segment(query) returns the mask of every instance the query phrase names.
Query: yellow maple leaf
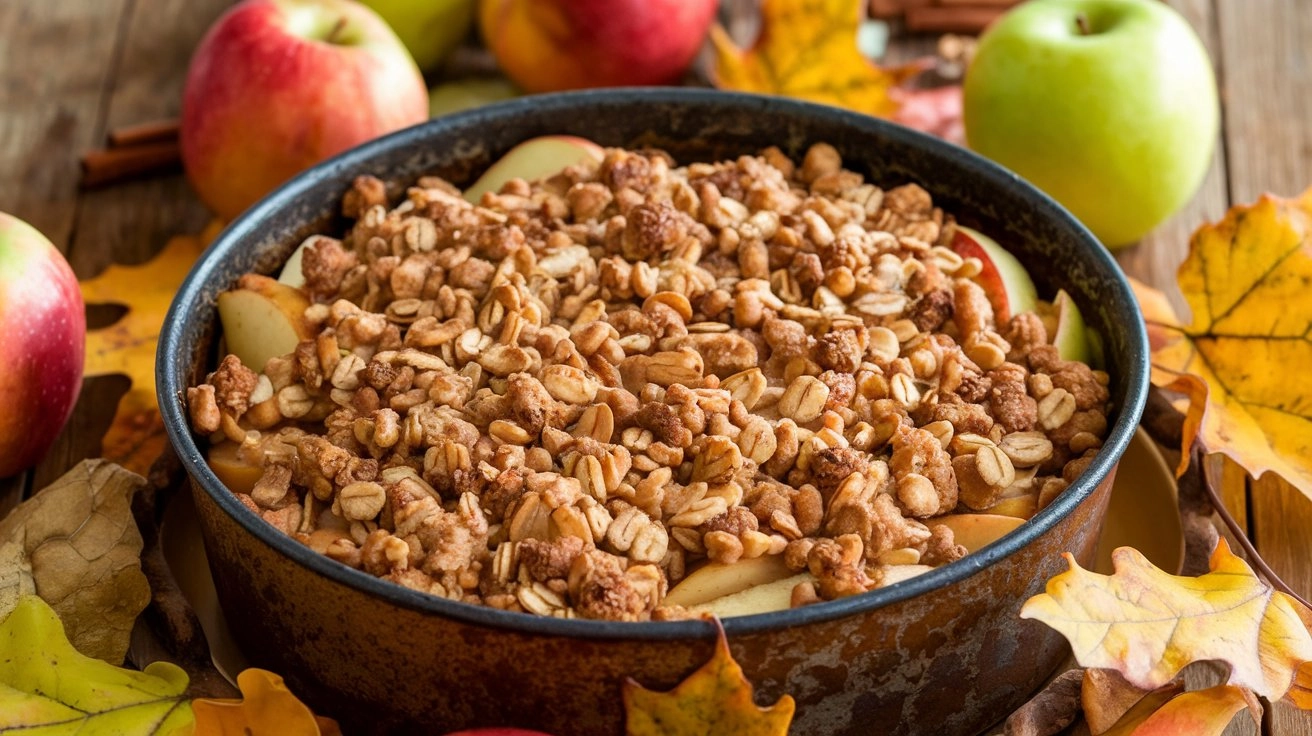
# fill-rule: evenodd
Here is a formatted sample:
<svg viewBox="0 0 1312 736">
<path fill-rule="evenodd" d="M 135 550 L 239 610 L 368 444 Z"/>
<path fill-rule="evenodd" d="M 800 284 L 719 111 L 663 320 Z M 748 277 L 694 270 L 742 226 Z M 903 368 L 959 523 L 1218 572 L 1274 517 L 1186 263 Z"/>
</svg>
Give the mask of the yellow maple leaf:
<svg viewBox="0 0 1312 736">
<path fill-rule="evenodd" d="M 1070 569 L 1049 580 L 1045 592 L 1026 601 L 1020 616 L 1040 620 L 1067 637 L 1081 666 L 1115 669 L 1136 687 L 1150 691 L 1170 681 L 1184 667 L 1196 661 L 1217 660 L 1230 665 L 1229 684 L 1247 688 L 1274 701 L 1289 690 L 1296 669 L 1312 659 L 1312 636 L 1300 618 L 1297 601 L 1263 583 L 1243 560 L 1234 555 L 1222 539 L 1210 558 L 1210 572 L 1195 578 L 1171 575 L 1153 566 L 1140 552 L 1124 546 L 1113 553 L 1114 574 L 1107 576 L 1083 570 L 1068 553 Z"/>
<path fill-rule="evenodd" d="M 1194 317 L 1187 327 L 1178 320 L 1161 294 L 1141 284 L 1135 285 L 1152 344 L 1153 384 L 1188 396 L 1189 404 L 1184 425 L 1181 474 L 1196 439 L 1210 452 L 1227 454 L 1256 477 L 1271 470 L 1312 498 L 1312 381 L 1295 379 L 1312 373 L 1312 207 L 1311 189 L 1293 200 L 1264 195 L 1255 205 L 1233 207 L 1219 223 L 1202 226 L 1192 237 L 1188 256 L 1179 268 L 1178 282 Z"/>
<path fill-rule="evenodd" d="M 716 54 L 711 74 L 714 85 L 721 88 L 794 97 L 842 107 L 873 115 L 888 117 L 899 108 L 889 91 L 924 69 L 916 64 L 885 70 L 864 57 L 857 46 L 857 34 L 863 15 L 864 0 L 764 0 L 761 5 L 761 32 L 750 49 L 739 48 L 721 26 L 713 26 L 710 36 Z"/>
<path fill-rule="evenodd" d="M 732 734 L 736 736 L 786 736 L 796 706 L 791 696 L 785 694 L 772 706 L 763 709 L 754 703 L 752 686 L 731 654 L 723 630 L 717 622 L 718 638 L 715 653 L 711 659 L 671 691 L 662 693 L 646 689 L 630 678 L 623 684 L 622 693 L 626 714 L 626 736 L 703 736 L 707 734 Z"/>
<path fill-rule="evenodd" d="M 115 304 L 127 307 L 125 315 L 110 326 L 87 331 L 84 376 L 89 377 L 122 374 L 132 380 L 129 390 L 120 400 L 113 420 L 102 441 L 102 456 L 144 476 L 165 447 L 166 440 L 156 400 L 154 365 L 156 346 L 166 312 L 183 278 L 217 231 L 217 225 L 212 225 L 200 236 L 180 236 L 172 238 L 162 251 L 151 260 L 136 266 L 112 265 L 99 275 L 81 282 L 82 297 L 87 304 Z"/>
<path fill-rule="evenodd" d="M 1207 689 L 1182 693 L 1162 703 L 1150 694 L 1134 706 L 1109 730 L 1102 732 L 1101 736 L 1220 736 L 1238 712 L 1249 707 L 1254 715 L 1261 710 L 1250 691 L 1230 685 L 1220 685 Z"/>
<path fill-rule="evenodd" d="M 22 597 L 0 627 L 0 734 L 37 733 L 53 736 L 81 734 L 112 734 L 126 736 L 182 735 L 192 733 L 193 715 L 183 695 L 189 681 L 183 669 L 166 662 L 155 662 L 140 672 L 121 668 L 77 652 L 66 638 L 58 616 L 41 598 L 31 595 Z"/>
<path fill-rule="evenodd" d="M 286 736 L 319 736 L 323 734 L 341 734 L 335 721 L 317 716 L 288 689 L 282 677 L 263 669 L 249 668 L 237 675 L 237 685 L 243 695 L 242 699 L 197 699 L 192 702 L 198 736 L 241 736 L 264 733 Z"/>
</svg>

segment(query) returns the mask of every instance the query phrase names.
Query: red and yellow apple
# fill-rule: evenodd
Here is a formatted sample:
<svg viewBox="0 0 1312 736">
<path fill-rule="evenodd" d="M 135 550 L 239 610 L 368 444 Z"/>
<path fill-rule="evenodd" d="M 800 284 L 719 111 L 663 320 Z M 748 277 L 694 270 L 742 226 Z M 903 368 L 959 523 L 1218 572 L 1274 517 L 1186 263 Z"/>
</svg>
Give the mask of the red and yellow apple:
<svg viewBox="0 0 1312 736">
<path fill-rule="evenodd" d="M 77 278 L 60 252 L 36 229 L 9 214 L 0 213 L 0 350 L 0 450 L 0 477 L 8 477 L 37 463 L 53 443 L 71 413 L 79 393 L 83 373 L 86 329 L 84 307 Z"/>
<path fill-rule="evenodd" d="M 221 217 L 231 219 L 296 173 L 328 157 L 386 133 L 427 120 L 427 90 L 417 67 L 396 34 L 371 9 L 350 0 L 245 0 L 225 13 L 207 32 L 191 60 L 184 89 L 180 138 L 184 168 L 199 197 Z"/>
<path fill-rule="evenodd" d="M 479 18 L 482 34 L 504 72 L 524 90 L 534 93 L 578 88 L 675 84 L 692 63 L 704 40 L 718 6 L 717 0 L 480 0 Z"/>
</svg>

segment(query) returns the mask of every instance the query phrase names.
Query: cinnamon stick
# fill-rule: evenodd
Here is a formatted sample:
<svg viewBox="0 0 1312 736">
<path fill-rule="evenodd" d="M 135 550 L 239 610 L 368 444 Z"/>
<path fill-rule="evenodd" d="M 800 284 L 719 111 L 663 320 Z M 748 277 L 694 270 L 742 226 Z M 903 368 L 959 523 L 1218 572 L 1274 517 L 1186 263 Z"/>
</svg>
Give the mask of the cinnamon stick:
<svg viewBox="0 0 1312 736">
<path fill-rule="evenodd" d="M 178 169 L 181 162 L 180 146 L 177 140 L 88 151 L 81 158 L 82 177 L 80 183 L 84 187 L 100 186 L 136 176 Z"/>
<path fill-rule="evenodd" d="M 178 119 L 160 119 L 121 127 L 109 131 L 107 136 L 109 147 L 113 148 L 171 141 L 178 139 L 180 125 Z"/>
<path fill-rule="evenodd" d="M 994 5 L 955 5 L 951 7 L 936 6 L 914 7 L 906 9 L 905 20 L 908 30 L 924 32 L 977 34 L 993 21 L 1005 12 L 1006 8 Z"/>
</svg>

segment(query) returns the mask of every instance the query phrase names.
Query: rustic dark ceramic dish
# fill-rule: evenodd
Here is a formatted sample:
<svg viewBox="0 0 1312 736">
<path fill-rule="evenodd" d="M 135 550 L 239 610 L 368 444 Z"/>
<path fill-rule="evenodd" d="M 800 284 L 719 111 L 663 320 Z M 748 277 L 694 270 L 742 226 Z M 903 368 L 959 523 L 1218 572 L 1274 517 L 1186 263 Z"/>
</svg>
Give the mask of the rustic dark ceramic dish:
<svg viewBox="0 0 1312 736">
<path fill-rule="evenodd" d="M 210 471 L 187 424 L 183 391 L 214 365 L 215 297 L 245 272 L 273 272 L 307 233 L 341 231 L 340 199 L 355 174 L 372 173 L 392 183 L 397 194 L 421 174 L 437 174 L 464 184 L 517 142 L 543 134 L 574 134 L 611 146 L 658 146 L 684 162 L 726 158 L 776 145 L 797 159 L 812 142 L 831 142 L 847 164 L 881 185 L 920 182 L 946 210 L 1007 242 L 1032 271 L 1043 294 L 1066 288 L 1104 341 L 1116 409 L 1108 439 L 1087 473 L 1054 503 L 995 545 L 907 582 L 835 602 L 724 621 L 732 650 L 765 704 L 788 692 L 798 701 L 795 734 L 972 734 L 999 720 L 1039 685 L 1066 653 L 1062 638 L 1038 623 L 1018 619 L 1019 605 L 1064 566 L 1059 553 L 1069 551 L 1087 565 L 1092 560 L 1116 462 L 1132 438 L 1147 387 L 1147 341 L 1133 297 L 1114 261 L 1087 231 L 1057 204 L 1012 174 L 962 149 L 873 118 L 794 101 L 700 90 L 663 89 L 598 91 L 526 98 L 436 120 L 356 148 L 295 178 L 231 225 L 207 251 L 183 285 L 170 311 L 158 350 L 159 400 L 172 444 L 190 475 L 213 574 L 234 635 L 255 663 L 280 673 L 316 708 L 361 731 L 440 731 L 482 725 L 520 725 L 566 734 L 617 736 L 624 731 L 620 686 L 628 675 L 650 688 L 668 689 L 706 660 L 713 650 L 714 629 L 700 621 L 632 624 L 542 618 L 449 602 L 395 586 L 311 552 L 244 509 Z"/>
</svg>

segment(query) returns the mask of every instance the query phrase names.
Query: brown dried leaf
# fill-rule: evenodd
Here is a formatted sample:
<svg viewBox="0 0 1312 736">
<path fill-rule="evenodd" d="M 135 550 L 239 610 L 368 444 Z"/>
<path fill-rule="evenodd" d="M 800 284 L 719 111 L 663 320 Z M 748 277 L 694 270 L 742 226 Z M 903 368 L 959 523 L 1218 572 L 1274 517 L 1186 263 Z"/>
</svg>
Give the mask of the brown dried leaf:
<svg viewBox="0 0 1312 736">
<path fill-rule="evenodd" d="M 1072 723 L 1079 714 L 1082 674 L 1084 670 L 1076 668 L 1068 670 L 1052 680 L 1047 686 L 1012 714 L 1006 721 L 1004 731 L 1005 736 L 1051 736 L 1060 732 Z"/>
<path fill-rule="evenodd" d="M 1103 736 L 1221 736 L 1237 713 L 1246 708 L 1256 717 L 1262 708 L 1249 690 L 1231 685 L 1221 685 L 1207 689 L 1187 692 L 1173 697 L 1166 696 L 1159 690 L 1149 694 L 1131 708 L 1115 726 L 1106 732 Z"/>
<path fill-rule="evenodd" d="M 150 599 L 150 589 L 139 562 L 143 543 L 130 509 L 132 495 L 146 483 L 143 478 L 103 459 L 84 461 L 0 520 L 0 601 L 10 600 L 2 589 L 24 590 L 24 568 L 29 569 L 35 592 L 57 612 L 73 645 L 82 653 L 114 663 L 123 662 L 133 624 Z M 7 615 L 8 609 L 0 609 L 0 616 Z"/>
<path fill-rule="evenodd" d="M 1132 685 L 1114 669 L 1093 668 L 1085 671 L 1080 695 L 1084 716 L 1091 733 L 1098 736 L 1110 730 L 1133 708 L 1140 703 L 1155 703 L 1156 708 L 1183 691 L 1183 685 L 1178 679 L 1155 690 L 1147 692 Z"/>
<path fill-rule="evenodd" d="M 0 619 L 4 618 L 14 608 L 21 597 L 35 594 L 35 583 L 32 576 L 32 571 L 21 546 L 13 542 L 6 541 L 0 544 Z"/>
</svg>

